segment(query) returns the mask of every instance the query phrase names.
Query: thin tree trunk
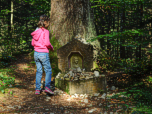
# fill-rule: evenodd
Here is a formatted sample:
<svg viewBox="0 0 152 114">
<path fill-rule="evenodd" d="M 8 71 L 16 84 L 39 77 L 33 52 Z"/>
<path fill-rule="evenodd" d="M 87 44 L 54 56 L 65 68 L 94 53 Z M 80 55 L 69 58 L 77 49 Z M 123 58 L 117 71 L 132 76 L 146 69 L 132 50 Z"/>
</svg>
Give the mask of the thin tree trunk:
<svg viewBox="0 0 152 114">
<path fill-rule="evenodd" d="M 123 25 L 125 22 L 125 8 L 123 8 L 123 12 L 121 14 L 121 28 L 120 29 L 122 33 L 124 29 L 124 25 Z M 124 59 L 125 57 L 125 46 L 120 45 L 120 57 Z M 121 41 L 124 45 L 125 41 L 123 38 L 123 35 L 121 39 L 120 37 L 120 43 Z"/>
<path fill-rule="evenodd" d="M 12 33 L 14 31 L 13 22 L 13 1 L 11 1 L 11 23 Z"/>
</svg>

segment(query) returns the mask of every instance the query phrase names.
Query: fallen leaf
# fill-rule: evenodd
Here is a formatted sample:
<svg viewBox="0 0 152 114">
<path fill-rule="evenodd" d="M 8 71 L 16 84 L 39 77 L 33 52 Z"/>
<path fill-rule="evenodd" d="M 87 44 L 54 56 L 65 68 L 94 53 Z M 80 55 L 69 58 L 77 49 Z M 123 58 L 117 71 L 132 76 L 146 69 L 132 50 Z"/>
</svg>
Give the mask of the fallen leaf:
<svg viewBox="0 0 152 114">
<path fill-rule="evenodd" d="M 13 96 L 17 98 L 19 97 L 17 96 Z"/>
<path fill-rule="evenodd" d="M 5 105 L 1 104 L 0 103 L 0 107 L 3 107 Z"/>
<path fill-rule="evenodd" d="M 111 101 L 111 103 L 115 103 L 117 102 Z"/>
<path fill-rule="evenodd" d="M 123 101 L 121 101 L 121 103 L 126 103 Z"/>
</svg>

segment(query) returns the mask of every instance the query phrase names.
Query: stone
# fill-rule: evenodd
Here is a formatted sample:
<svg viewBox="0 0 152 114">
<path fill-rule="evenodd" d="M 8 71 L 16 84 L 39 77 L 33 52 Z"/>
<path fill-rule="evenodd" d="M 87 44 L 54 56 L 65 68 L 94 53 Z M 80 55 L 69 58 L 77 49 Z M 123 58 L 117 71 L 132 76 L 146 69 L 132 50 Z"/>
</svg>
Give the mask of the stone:
<svg viewBox="0 0 152 114">
<path fill-rule="evenodd" d="M 89 74 L 84 74 L 84 76 L 89 76 Z"/>
<path fill-rule="evenodd" d="M 88 99 L 84 99 L 84 102 L 87 103 L 88 103 Z"/>
<path fill-rule="evenodd" d="M 56 77 L 56 78 L 60 78 L 59 77 L 61 73 L 59 72 Z"/>
<path fill-rule="evenodd" d="M 79 66 L 77 69 L 77 72 L 82 72 Z"/>
<path fill-rule="evenodd" d="M 71 80 L 69 78 L 65 78 L 65 80 Z"/>
<path fill-rule="evenodd" d="M 69 71 L 70 76 L 73 76 L 73 72 L 71 71 Z"/>
<path fill-rule="evenodd" d="M 99 76 L 99 72 L 98 71 L 94 71 L 95 76 Z"/>
<path fill-rule="evenodd" d="M 72 76 L 74 77 L 74 72 Z"/>
<path fill-rule="evenodd" d="M 99 96 L 100 93 L 95 93 L 94 96 Z"/>
<path fill-rule="evenodd" d="M 83 72 L 85 72 L 85 68 L 84 67 Z"/>
<path fill-rule="evenodd" d="M 103 74 L 100 76 L 105 77 L 105 75 Z"/>
<path fill-rule="evenodd" d="M 86 106 L 91 107 L 92 107 L 92 104 L 90 104 Z"/>
<path fill-rule="evenodd" d="M 92 113 L 96 110 L 98 109 L 96 108 L 89 110 L 88 113 Z"/>
<path fill-rule="evenodd" d="M 85 77 L 81 77 L 78 79 L 85 79 Z"/>
<path fill-rule="evenodd" d="M 115 90 L 116 88 L 117 87 L 113 86 L 112 85 L 111 90 Z"/>
<path fill-rule="evenodd" d="M 101 97 L 97 97 L 100 98 L 105 99 L 106 95 L 106 93 L 104 93 Z"/>
<path fill-rule="evenodd" d="M 88 77 L 85 78 L 86 80 L 90 78 Z"/>
<path fill-rule="evenodd" d="M 93 76 L 88 77 L 91 78 L 93 78 Z"/>
<path fill-rule="evenodd" d="M 99 106 L 103 105 L 101 104 L 100 102 Z"/>
<path fill-rule="evenodd" d="M 80 73 L 77 73 L 77 76 L 80 76 Z"/>
<path fill-rule="evenodd" d="M 68 74 L 66 74 L 65 73 L 64 78 L 68 77 Z"/>
<path fill-rule="evenodd" d="M 77 99 L 78 98 L 78 94 L 75 93 L 74 95 Z"/>
<path fill-rule="evenodd" d="M 62 80 L 65 80 L 63 79 L 65 78 L 61 77 Z"/>
</svg>

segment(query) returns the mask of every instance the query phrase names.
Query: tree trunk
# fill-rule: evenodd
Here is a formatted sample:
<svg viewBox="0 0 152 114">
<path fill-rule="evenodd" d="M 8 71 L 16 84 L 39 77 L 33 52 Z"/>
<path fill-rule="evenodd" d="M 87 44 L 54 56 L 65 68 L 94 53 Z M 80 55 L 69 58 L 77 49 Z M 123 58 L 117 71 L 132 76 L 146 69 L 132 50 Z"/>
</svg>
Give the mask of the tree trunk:
<svg viewBox="0 0 152 114">
<path fill-rule="evenodd" d="M 13 1 L 11 1 L 11 27 L 13 31 Z"/>
<path fill-rule="evenodd" d="M 56 38 L 62 46 L 66 44 L 72 40 L 77 35 L 78 35 L 85 39 L 86 41 L 93 37 L 97 36 L 94 23 L 93 24 L 93 20 L 94 14 L 91 14 L 90 10 L 92 10 L 90 4 L 90 0 L 85 0 L 81 1 L 77 0 L 51 0 L 51 15 L 50 13 L 51 23 L 50 30 L 54 33 Z M 90 44 L 97 46 L 96 47 L 100 49 L 100 44 L 98 40 L 95 41 Z M 97 54 L 97 51 L 94 51 L 94 54 Z"/>
</svg>

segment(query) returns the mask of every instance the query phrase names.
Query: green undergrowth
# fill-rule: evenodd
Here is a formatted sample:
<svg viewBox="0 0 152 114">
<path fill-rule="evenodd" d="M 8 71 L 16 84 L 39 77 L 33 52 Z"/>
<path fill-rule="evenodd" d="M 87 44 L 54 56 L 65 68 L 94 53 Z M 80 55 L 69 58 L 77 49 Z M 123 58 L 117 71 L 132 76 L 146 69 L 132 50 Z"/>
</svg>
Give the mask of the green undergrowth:
<svg viewBox="0 0 152 114">
<path fill-rule="evenodd" d="M 10 71 L 9 70 L 5 70 L 1 69 L 0 72 L 0 91 L 3 93 L 5 93 L 5 89 L 9 87 L 10 85 L 14 85 L 15 83 L 15 78 L 14 77 L 10 77 L 6 75 L 6 71 Z"/>
</svg>

